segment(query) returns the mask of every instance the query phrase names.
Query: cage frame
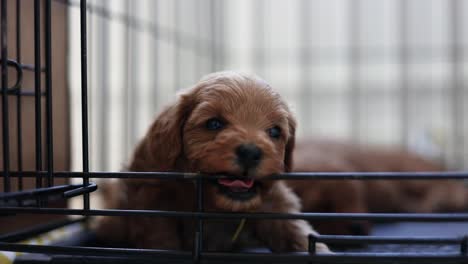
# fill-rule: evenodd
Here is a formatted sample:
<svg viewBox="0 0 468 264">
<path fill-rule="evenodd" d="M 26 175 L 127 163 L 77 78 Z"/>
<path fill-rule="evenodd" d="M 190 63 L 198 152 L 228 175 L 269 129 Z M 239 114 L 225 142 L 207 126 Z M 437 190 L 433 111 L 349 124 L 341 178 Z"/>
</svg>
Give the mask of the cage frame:
<svg viewBox="0 0 468 264">
<path fill-rule="evenodd" d="M 109 257 L 124 261 L 137 260 L 155 261 L 155 256 L 165 262 L 185 261 L 195 263 L 218 261 L 253 263 L 263 262 L 272 263 L 314 262 L 327 263 L 395 263 L 425 263 L 433 261 L 440 263 L 468 263 L 468 236 L 454 237 L 419 237 L 355 236 L 327 235 L 309 236 L 309 251 L 298 253 L 247 253 L 205 252 L 202 247 L 203 221 L 209 219 L 239 219 L 243 218 L 266 219 L 296 219 L 313 220 L 328 219 L 332 221 L 341 219 L 368 220 L 396 220 L 429 222 L 440 221 L 459 222 L 468 220 L 468 213 L 430 213 L 426 214 L 406 213 L 298 213 L 294 214 L 274 213 L 223 213 L 203 212 L 203 183 L 206 178 L 223 177 L 179 172 L 91 172 L 89 166 L 87 30 L 87 0 L 80 0 L 81 77 L 83 170 L 79 172 L 54 171 L 53 158 L 51 59 L 51 0 L 43 0 L 45 11 L 45 67 L 41 65 L 41 14 L 40 10 L 41 0 L 34 0 L 34 35 L 35 65 L 22 64 L 19 51 L 16 60 L 9 59 L 7 55 L 7 1 L 1 1 L 1 55 L 3 139 L 4 167 L 0 174 L 3 179 L 4 189 L 0 196 L 0 214 L 23 214 L 27 213 L 61 215 L 76 215 L 81 217 L 77 219 L 68 219 L 34 227 L 17 232 L 0 235 L 0 250 L 50 254 L 55 255 L 59 258 L 66 256 L 79 256 L 85 260 L 98 262 Z M 160 217 L 183 217 L 197 219 L 197 228 L 194 238 L 194 247 L 192 251 L 181 251 L 150 249 L 27 245 L 14 243 L 26 238 L 64 226 L 80 222 L 86 222 L 89 216 L 113 216 L 136 215 Z M 170 180 L 178 179 L 196 182 L 197 190 L 196 194 L 197 212 L 143 210 L 91 209 L 89 195 L 99 187 L 89 178 L 107 179 L 112 178 L 131 178 Z M 34 96 L 35 101 L 36 151 L 36 171 L 23 171 L 21 164 L 21 140 L 18 136 L 18 171 L 10 171 L 8 96 L 16 96 L 18 100 L 18 113 L 21 112 L 20 96 Z M 468 172 L 382 172 L 372 173 L 366 172 L 320 173 L 287 173 L 271 176 L 266 180 L 298 180 L 303 179 L 340 180 L 407 180 L 468 179 Z M 437 244 L 454 244 L 459 246 L 459 252 L 455 253 L 376 253 L 346 253 L 320 254 L 314 251 L 316 242 L 354 244 L 358 243 Z M 46 205 L 54 199 L 67 199 L 76 196 L 83 197 L 83 209 L 51 208 Z M 41 102 L 43 96 L 45 99 L 46 115 L 46 169 L 42 167 L 43 161 L 41 138 L 42 125 Z M 21 86 L 23 71 L 33 71 L 35 76 L 35 90 L 24 90 Z M 84 184 L 54 185 L 54 178 L 81 178 Z M 36 178 L 36 189 L 24 191 L 22 187 L 24 178 Z M 13 67 L 17 73 L 17 79 L 13 87 L 8 87 L 8 67 Z M 11 182 L 15 178 L 18 182 L 19 191 L 12 193 Z M 20 23 L 17 23 L 17 46 L 20 42 Z M 43 72 L 45 76 L 45 92 L 41 90 L 41 81 Z M 17 0 L 17 18 L 18 20 L 21 0 Z M 18 130 L 21 134 L 21 123 L 19 119 Z"/>
</svg>

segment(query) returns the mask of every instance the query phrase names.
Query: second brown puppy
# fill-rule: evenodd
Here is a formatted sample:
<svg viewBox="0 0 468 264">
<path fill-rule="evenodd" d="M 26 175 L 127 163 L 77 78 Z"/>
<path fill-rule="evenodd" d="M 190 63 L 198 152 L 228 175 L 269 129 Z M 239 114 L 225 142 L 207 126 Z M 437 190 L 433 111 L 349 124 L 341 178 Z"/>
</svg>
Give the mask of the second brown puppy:
<svg viewBox="0 0 468 264">
<path fill-rule="evenodd" d="M 399 212 L 426 213 L 446 211 L 459 211 L 468 208 L 468 193 L 463 182 L 451 180 L 310 180 L 288 181 L 288 183 L 301 198 L 303 211 L 308 212 L 364 213 L 371 212 Z M 443 171 L 444 167 L 434 161 L 430 161 L 413 153 L 400 149 L 375 146 L 366 146 L 327 140 L 309 140 L 297 143 L 294 154 L 294 166 L 293 171 L 300 172 L 394 172 Z M 315 227 L 320 233 L 331 234 L 364 235 L 370 233 L 370 224 L 365 221 L 329 221 L 313 223 Z"/>
</svg>

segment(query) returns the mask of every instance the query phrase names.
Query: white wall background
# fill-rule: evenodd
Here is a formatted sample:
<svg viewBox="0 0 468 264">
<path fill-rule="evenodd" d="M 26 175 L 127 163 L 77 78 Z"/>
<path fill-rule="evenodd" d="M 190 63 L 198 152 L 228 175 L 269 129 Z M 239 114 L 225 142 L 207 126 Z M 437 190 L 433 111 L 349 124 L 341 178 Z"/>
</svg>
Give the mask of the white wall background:
<svg viewBox="0 0 468 264">
<path fill-rule="evenodd" d="M 119 170 L 128 158 L 135 143 L 145 132 L 151 121 L 164 105 L 172 101 L 178 89 L 192 85 L 203 75 L 213 71 L 232 69 L 258 73 L 283 95 L 297 113 L 300 137 L 332 137 L 368 143 L 419 145 L 424 150 L 431 146 L 427 142 L 436 142 L 447 162 L 455 167 L 468 167 L 468 134 L 467 113 L 468 91 L 467 86 L 468 2 L 456 0 L 152 0 L 89 0 L 88 26 L 90 127 L 90 164 L 92 170 Z M 70 74 L 73 109 L 73 170 L 81 170 L 81 123 L 79 39 L 79 8 L 70 7 Z"/>
</svg>

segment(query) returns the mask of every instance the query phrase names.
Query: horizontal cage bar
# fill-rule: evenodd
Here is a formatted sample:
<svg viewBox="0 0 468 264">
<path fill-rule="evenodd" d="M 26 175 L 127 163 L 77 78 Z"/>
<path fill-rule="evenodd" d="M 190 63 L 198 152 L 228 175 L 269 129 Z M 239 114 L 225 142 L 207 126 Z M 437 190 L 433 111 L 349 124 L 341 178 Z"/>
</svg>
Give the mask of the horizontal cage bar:
<svg viewBox="0 0 468 264">
<path fill-rule="evenodd" d="M 287 263 L 310 261 L 317 261 L 321 263 L 371 263 L 396 262 L 400 263 L 404 262 L 415 263 L 458 263 L 467 261 L 468 257 L 460 254 L 442 253 L 423 253 L 419 254 L 413 253 L 344 253 L 322 254 L 310 254 L 306 252 L 290 253 L 227 253 L 201 252 L 201 258 L 205 261 L 242 261 L 242 263 L 256 263 L 260 262 L 279 263 L 287 261 Z M 11 243 L 6 243 L 0 242 L 0 250 L 17 251 L 22 252 L 69 255 L 125 257 L 129 259 L 147 259 L 154 258 L 183 261 L 190 261 L 192 258 L 192 252 L 184 251 L 159 250 L 149 249 L 111 248 L 83 247 L 53 246 L 24 245 Z"/>
<path fill-rule="evenodd" d="M 85 186 L 79 184 L 67 185 L 60 185 L 51 187 L 41 188 L 16 192 L 4 193 L 0 193 L 0 199 L 3 200 L 16 199 L 18 200 L 32 198 L 36 198 L 40 196 L 54 195 L 59 193 L 68 198 L 81 194 L 85 191 L 91 192 L 97 189 L 97 185 L 93 183 L 89 184 L 91 185 Z"/>
<path fill-rule="evenodd" d="M 70 215 L 105 216 L 143 216 L 166 217 L 180 217 L 191 218 L 214 219 L 240 219 L 244 218 L 253 219 L 276 219 L 280 220 L 291 219 L 324 220 L 381 220 L 404 221 L 413 221 L 436 222 L 440 221 L 457 222 L 468 221 L 468 213 L 428 213 L 422 214 L 412 213 L 289 213 L 225 213 L 203 212 L 172 211 L 150 210 L 128 210 L 106 209 L 88 209 L 90 210 L 76 209 L 46 208 L 20 207 L 0 207 L 0 212 L 20 214 L 32 213 L 41 214 Z"/>
<path fill-rule="evenodd" d="M 282 179 L 293 180 L 305 180 L 309 179 L 332 180 L 346 179 L 353 180 L 442 180 L 452 179 L 457 180 L 468 179 L 468 171 L 451 171 L 449 172 L 305 172 L 285 173 L 271 176 L 261 179 L 270 180 L 278 180 Z M 223 178 L 228 177 L 223 175 L 203 175 L 195 173 L 179 172 L 91 172 L 87 173 L 81 172 L 54 172 L 52 176 L 59 178 L 81 178 L 85 175 L 89 175 L 90 178 L 125 178 L 158 179 L 196 179 L 200 178 L 213 179 Z M 47 177 L 47 171 L 24 171 L 22 172 L 10 172 L 10 177 Z M 0 172 L 0 176 L 4 176 L 4 172 Z"/>
<path fill-rule="evenodd" d="M 9 89 L 8 91 L 8 95 L 12 95 L 29 96 L 35 96 L 35 91 L 32 89 L 27 89 L 23 88 L 19 89 L 15 88 L 13 89 Z M 40 94 L 41 96 L 45 96 L 46 94 L 46 92 L 41 92 Z"/>
<path fill-rule="evenodd" d="M 351 244 L 360 244 L 364 243 L 369 244 L 460 244 L 464 241 L 465 237 L 432 237 L 428 236 L 420 237 L 411 237 L 407 236 L 403 237 L 398 236 L 359 236 L 337 235 L 319 235 L 314 237 L 316 242 L 330 243 Z"/>
</svg>

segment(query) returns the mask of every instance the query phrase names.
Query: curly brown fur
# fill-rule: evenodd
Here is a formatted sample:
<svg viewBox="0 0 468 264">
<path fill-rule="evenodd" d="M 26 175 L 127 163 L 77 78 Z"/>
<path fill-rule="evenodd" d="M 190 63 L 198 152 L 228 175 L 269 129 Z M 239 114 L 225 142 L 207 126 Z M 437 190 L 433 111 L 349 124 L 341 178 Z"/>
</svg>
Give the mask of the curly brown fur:
<svg viewBox="0 0 468 264">
<path fill-rule="evenodd" d="M 298 194 L 302 201 L 304 211 L 321 212 L 349 212 L 356 213 L 379 212 L 403 212 L 426 213 L 441 211 L 459 211 L 468 208 L 468 193 L 463 182 L 451 180 L 368 180 L 364 181 L 352 180 L 315 180 L 313 181 L 288 181 L 288 185 Z M 310 140 L 299 143 L 294 152 L 294 171 L 299 172 L 312 171 L 321 172 L 397 172 L 441 171 L 445 169 L 441 165 L 404 150 L 375 146 L 365 146 L 326 140 Z M 357 221 L 342 221 L 334 222 L 330 221 L 325 223 L 313 223 L 320 233 L 361 235 L 369 233 L 370 227 L 369 222 Z"/>
<path fill-rule="evenodd" d="M 294 193 L 281 181 L 267 181 L 264 177 L 290 170 L 294 145 L 295 121 L 287 106 L 268 84 L 257 77 L 233 72 L 222 72 L 209 75 L 194 86 L 181 94 L 176 102 L 160 114 L 136 149 L 128 170 L 133 171 L 166 171 L 199 172 L 205 174 L 223 174 L 230 177 L 228 184 L 237 184 L 235 188 L 215 180 L 205 184 L 204 205 L 206 211 L 239 212 L 266 212 L 295 213 L 300 211 L 300 202 Z M 247 220 L 238 240 L 231 242 L 231 238 L 240 221 L 221 221 L 207 220 L 204 225 L 204 245 L 207 250 L 235 250 L 252 246 L 264 245 L 276 252 L 307 250 L 307 235 L 314 232 L 306 221 L 298 220 Z M 96 229 L 101 240 L 124 243 L 143 248 L 178 249 L 192 250 L 195 224 L 192 219 L 129 216 L 127 217 L 105 217 L 100 220 Z M 115 191 L 125 194 L 110 203 L 121 209 L 167 210 L 172 211 L 195 211 L 195 188 L 193 182 L 178 180 L 162 180 L 122 179 L 114 184 Z M 213 118 L 221 120 L 225 126 L 221 129 L 213 130 L 207 128 L 207 121 Z M 240 178 L 244 185 L 249 185 L 249 178 L 254 181 L 253 187 L 238 188 L 239 181 L 233 181 L 233 177 Z M 272 137 L 268 129 L 277 126 L 280 131 L 279 137 Z M 245 199 L 238 199 L 240 192 L 253 191 L 253 195 Z M 241 145 L 247 146 L 247 159 L 238 150 Z M 252 145 L 261 152 L 261 157 L 252 156 Z M 329 251 L 325 245 L 319 243 L 316 249 L 320 252 Z"/>
</svg>

